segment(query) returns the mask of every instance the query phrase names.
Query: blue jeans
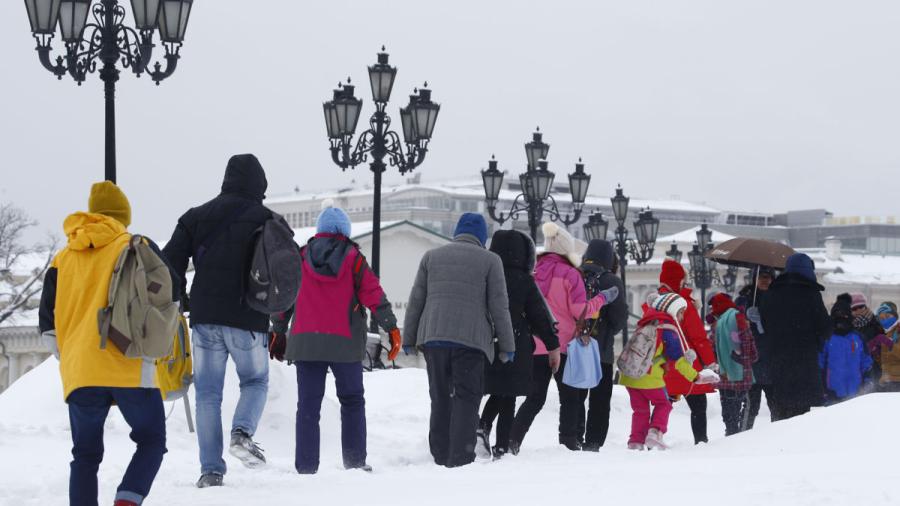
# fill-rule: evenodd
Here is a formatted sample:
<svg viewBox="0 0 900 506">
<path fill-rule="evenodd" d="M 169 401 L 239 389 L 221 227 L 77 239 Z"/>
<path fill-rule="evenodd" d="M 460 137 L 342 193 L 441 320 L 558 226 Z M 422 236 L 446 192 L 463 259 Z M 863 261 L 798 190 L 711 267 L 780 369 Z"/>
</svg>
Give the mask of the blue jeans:
<svg viewBox="0 0 900 506">
<path fill-rule="evenodd" d="M 104 423 L 114 402 L 131 428 L 130 437 L 138 446 L 117 490 L 116 499 L 128 500 L 140 504 L 149 492 L 166 452 L 166 433 L 164 407 L 159 390 L 143 388 L 85 387 L 74 390 L 67 399 L 73 443 L 69 493 L 70 506 L 96 506 L 98 502 L 98 484 L 97 475 L 104 451 L 103 435 Z"/>
<path fill-rule="evenodd" d="M 308 361 L 297 361 L 298 405 L 296 424 L 296 444 L 295 467 L 300 474 L 310 474 L 318 471 L 320 451 L 320 412 L 325 390 L 326 373 L 330 368 L 334 376 L 338 398 L 341 406 L 342 442 L 343 460 L 345 468 L 350 469 L 362 467 L 366 464 L 366 446 L 367 434 L 363 377 L 363 370 L 361 362 L 343 363 Z"/>
<path fill-rule="evenodd" d="M 252 332 L 225 326 L 204 324 L 194 326 L 192 339 L 194 348 L 193 362 L 196 403 L 197 433 L 200 451 L 201 474 L 212 473 L 225 474 L 226 466 L 223 456 L 223 437 L 221 408 L 227 359 L 230 355 L 235 364 L 240 383 L 240 396 L 232 421 L 232 430 L 239 429 L 252 436 L 255 432 L 266 402 L 268 387 L 268 365 L 267 337 L 264 333 Z"/>
</svg>

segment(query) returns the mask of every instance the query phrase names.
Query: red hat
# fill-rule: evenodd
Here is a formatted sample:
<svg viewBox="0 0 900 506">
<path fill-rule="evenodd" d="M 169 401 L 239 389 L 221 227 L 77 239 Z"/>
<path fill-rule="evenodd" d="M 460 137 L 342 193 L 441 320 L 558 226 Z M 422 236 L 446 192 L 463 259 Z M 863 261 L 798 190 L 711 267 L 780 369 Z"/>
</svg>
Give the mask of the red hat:
<svg viewBox="0 0 900 506">
<path fill-rule="evenodd" d="M 735 304 L 730 296 L 724 293 L 718 293 L 710 299 L 710 305 L 712 309 L 712 313 L 717 317 L 724 313 L 729 309 L 736 308 Z"/>
<path fill-rule="evenodd" d="M 662 270 L 660 276 L 660 283 L 667 286 L 674 291 L 678 291 L 682 286 L 686 274 L 684 268 L 680 263 L 670 259 L 666 259 L 662 265 Z"/>
</svg>

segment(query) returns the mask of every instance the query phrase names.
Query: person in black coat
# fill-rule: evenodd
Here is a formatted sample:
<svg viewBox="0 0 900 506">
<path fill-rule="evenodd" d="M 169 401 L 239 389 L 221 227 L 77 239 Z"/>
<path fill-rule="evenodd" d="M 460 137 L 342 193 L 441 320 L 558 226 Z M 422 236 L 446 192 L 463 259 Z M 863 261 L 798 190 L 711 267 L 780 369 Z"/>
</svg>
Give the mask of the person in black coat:
<svg viewBox="0 0 900 506">
<path fill-rule="evenodd" d="M 602 381 L 597 387 L 582 392 L 582 408 L 585 397 L 590 401 L 584 428 L 584 451 L 597 451 L 604 445 L 608 432 L 613 381 L 614 344 L 616 336 L 627 326 L 628 312 L 626 297 L 618 297 L 611 303 L 606 305 L 600 310 L 599 319 L 591 319 L 586 322 L 591 331 L 591 336 L 598 341 L 600 351 L 602 371 Z M 602 291 L 615 286 L 621 294 L 625 293 L 624 285 L 617 275 L 618 263 L 612 243 L 605 240 L 592 240 L 583 256 L 582 271 L 588 298 L 592 298 Z M 585 417 L 583 412 L 579 418 L 584 425 Z"/>
<path fill-rule="evenodd" d="M 536 256 L 534 243 L 526 234 L 512 230 L 499 230 L 493 236 L 489 250 L 499 255 L 503 263 L 509 301 L 509 307 L 515 338 L 516 351 L 514 360 L 504 364 L 497 358 L 485 368 L 485 393 L 490 396 L 483 409 L 479 432 L 481 443 L 487 446 L 493 422 L 498 418 L 496 441 L 493 451 L 495 458 L 499 458 L 509 451 L 510 430 L 515 416 L 516 397 L 527 395 L 532 383 L 534 336 L 542 340 L 550 354 L 551 367 L 558 368 L 560 360 L 560 347 L 553 318 L 533 277 Z"/>
<path fill-rule="evenodd" d="M 814 261 L 805 254 L 797 253 L 788 258 L 785 272 L 774 281 L 760 305 L 761 323 L 766 333 L 772 339 L 771 360 L 771 373 L 773 388 L 774 422 L 807 413 L 812 406 L 820 405 L 824 397 L 824 388 L 817 357 L 831 332 L 831 321 L 822 297 L 823 286 L 816 281 Z"/>
<path fill-rule="evenodd" d="M 265 458 L 252 438 L 264 409 L 268 388 L 268 342 L 269 316 L 251 309 L 245 302 L 244 293 L 256 230 L 275 215 L 262 204 L 267 186 L 265 174 L 255 155 L 234 155 L 228 162 L 220 195 L 200 206 L 189 210 L 180 218 L 171 239 L 162 251 L 182 280 L 192 258 L 195 274 L 186 306 L 190 313 L 194 351 L 193 359 L 196 394 L 197 432 L 200 449 L 201 477 L 196 486 L 202 488 L 222 485 L 226 467 L 223 457 L 223 440 L 221 414 L 222 393 L 227 361 L 231 357 L 240 380 L 240 397 L 231 426 L 230 453 L 251 468 L 265 464 Z M 181 282 L 181 292 L 187 291 L 186 283 Z"/>
</svg>

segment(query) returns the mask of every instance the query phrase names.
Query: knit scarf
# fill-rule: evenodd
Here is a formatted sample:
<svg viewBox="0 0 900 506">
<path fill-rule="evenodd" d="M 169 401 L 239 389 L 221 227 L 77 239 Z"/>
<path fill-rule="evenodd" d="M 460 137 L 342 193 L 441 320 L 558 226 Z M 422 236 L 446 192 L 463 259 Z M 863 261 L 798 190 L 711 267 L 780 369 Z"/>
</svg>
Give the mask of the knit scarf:
<svg viewBox="0 0 900 506">
<path fill-rule="evenodd" d="M 853 318 L 853 327 L 858 330 L 860 330 L 868 326 L 874 319 L 874 315 L 867 307 L 864 313 Z"/>
</svg>

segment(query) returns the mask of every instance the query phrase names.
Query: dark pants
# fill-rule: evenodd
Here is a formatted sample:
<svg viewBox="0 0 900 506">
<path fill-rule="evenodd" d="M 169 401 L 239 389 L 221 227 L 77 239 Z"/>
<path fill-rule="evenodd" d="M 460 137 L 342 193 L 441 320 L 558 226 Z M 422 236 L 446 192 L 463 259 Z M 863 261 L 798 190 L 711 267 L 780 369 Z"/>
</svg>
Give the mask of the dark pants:
<svg viewBox="0 0 900 506">
<path fill-rule="evenodd" d="M 808 413 L 811 409 L 812 403 L 808 401 L 792 395 L 786 396 L 780 396 L 777 388 L 776 388 L 769 408 L 772 410 L 772 421 L 775 422 L 795 417 Z"/>
<path fill-rule="evenodd" d="M 740 391 L 734 390 L 720 389 L 719 393 L 722 410 L 722 416 L 725 426 L 725 435 L 730 436 L 742 432 L 742 426 L 746 411 L 749 409 L 749 392 Z"/>
<path fill-rule="evenodd" d="M 115 403 L 131 429 L 130 438 L 138 445 L 117 491 L 116 499 L 128 500 L 140 504 L 149 492 L 166 452 L 166 433 L 164 407 L 159 390 L 146 388 L 85 387 L 73 391 L 67 398 L 73 443 L 69 493 L 70 506 L 96 506 L 98 502 L 98 484 L 97 473 L 104 454 L 103 429 L 111 406 Z"/>
<path fill-rule="evenodd" d="M 476 434 L 479 422 L 478 412 L 484 388 L 484 371 L 485 357 L 482 352 L 468 348 L 446 347 L 426 347 L 424 353 L 426 361 L 431 405 L 429 440 L 431 453 L 436 464 L 448 467 L 457 467 L 472 463 L 475 458 L 475 446 Z"/>
<path fill-rule="evenodd" d="M 320 452 L 320 430 L 319 426 L 321 406 L 324 397 L 327 372 L 330 368 L 334 376 L 338 399 L 341 405 L 341 416 L 343 460 L 345 468 L 358 468 L 365 465 L 367 454 L 366 447 L 367 435 L 362 362 L 344 363 L 309 361 L 301 361 L 297 364 L 298 403 L 296 423 L 296 442 L 295 469 L 302 474 L 310 474 L 318 471 Z"/>
<path fill-rule="evenodd" d="M 702 442 L 708 442 L 707 429 L 707 398 L 705 394 L 699 394 L 684 396 L 691 411 L 690 417 L 692 430 L 694 436 L 695 444 Z"/>
<path fill-rule="evenodd" d="M 749 393 L 750 399 L 749 415 L 747 429 L 752 429 L 760 410 L 762 398 L 762 394 L 765 393 L 767 405 L 770 411 L 770 419 L 774 421 L 775 410 L 773 407 L 773 390 L 771 385 L 766 385 L 754 384 Z"/>
<path fill-rule="evenodd" d="M 554 378 L 547 355 L 534 356 L 533 363 L 533 374 L 531 391 L 520 408 L 514 420 L 510 438 L 516 445 L 520 445 L 537 415 L 544 406 L 550 382 Z M 577 441 L 580 437 L 579 432 L 580 427 L 579 418 L 583 418 L 584 414 L 583 399 L 581 395 L 582 390 L 576 389 L 564 384 L 562 380 L 566 359 L 563 354 L 559 370 L 555 377 L 560 399 L 559 438 L 560 443 Z"/>
<path fill-rule="evenodd" d="M 485 431 L 486 435 L 490 436 L 490 430 L 495 420 L 497 420 L 497 427 L 495 443 L 495 448 L 499 449 L 503 451 L 508 451 L 511 429 L 515 415 L 516 397 L 510 396 L 493 395 L 488 398 L 482 411 L 481 420 L 481 426 Z"/>
<path fill-rule="evenodd" d="M 583 439 L 585 444 L 589 446 L 604 446 L 609 427 L 611 399 L 613 390 L 613 364 L 601 363 L 602 377 L 600 384 L 593 389 L 580 391 L 580 403 L 581 413 L 579 417 L 579 421 L 584 430 L 579 430 L 579 434 L 584 434 Z M 585 425 L 584 407 L 585 397 L 589 401 Z"/>
</svg>

